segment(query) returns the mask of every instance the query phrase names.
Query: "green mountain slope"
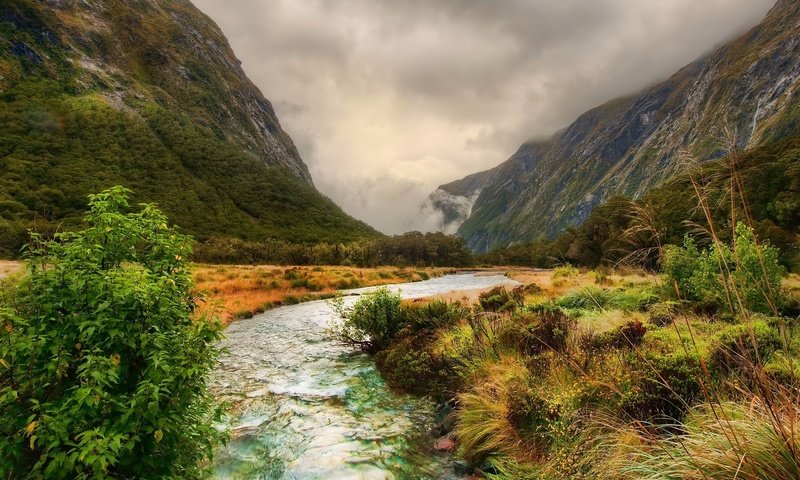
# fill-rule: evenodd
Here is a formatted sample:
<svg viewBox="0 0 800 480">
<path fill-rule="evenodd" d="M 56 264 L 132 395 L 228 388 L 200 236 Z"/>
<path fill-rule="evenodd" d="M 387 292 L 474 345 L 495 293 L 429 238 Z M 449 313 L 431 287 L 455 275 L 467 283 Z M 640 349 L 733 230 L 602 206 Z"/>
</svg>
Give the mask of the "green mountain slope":
<svg viewBox="0 0 800 480">
<path fill-rule="evenodd" d="M 173 0 L 130 2 L 119 0 L 46 1 L 2 0 L 0 11 L 0 255 L 12 254 L 23 242 L 27 228 L 43 231 L 76 226 L 86 205 L 86 195 L 119 183 L 134 190 L 136 201 L 157 202 L 173 221 L 201 240 L 211 236 L 228 236 L 251 240 L 273 238 L 297 242 L 346 241 L 377 235 L 372 228 L 350 217 L 314 188 L 306 167 L 288 135 L 282 130 L 270 104 L 247 78 L 218 27 L 187 1 Z"/>
<path fill-rule="evenodd" d="M 682 153 L 688 151 L 705 161 L 724 156 L 721 140 L 727 136 L 739 149 L 749 149 L 788 137 L 800 130 L 800 11 L 800 1 L 780 0 L 760 24 L 741 37 L 679 71 L 669 79 L 638 94 L 612 101 L 588 112 L 548 141 L 525 145 L 509 160 L 495 169 L 481 189 L 469 216 L 457 233 L 467 240 L 471 248 L 480 251 L 541 238 L 553 238 L 569 227 L 578 225 L 585 220 L 593 208 L 611 197 L 622 195 L 636 198 L 680 173 L 683 167 Z"/>
<path fill-rule="evenodd" d="M 590 267 L 615 264 L 630 260 L 655 265 L 658 247 L 668 244 L 681 245 L 686 235 L 691 234 L 702 243 L 708 241 L 708 235 L 700 233 L 709 226 L 704 210 L 699 208 L 698 192 L 702 192 L 717 234 L 723 241 L 732 242 L 733 221 L 744 221 L 753 225 L 761 240 L 766 240 L 780 249 L 783 263 L 793 271 L 800 271 L 800 135 L 792 137 L 694 167 L 651 191 L 634 202 L 628 199 L 616 197 L 595 208 L 579 227 L 571 228 L 553 240 L 543 240 L 529 244 L 519 244 L 489 253 L 483 261 L 499 264 L 518 264 L 543 267 L 569 263 Z M 731 200 L 732 180 L 734 187 L 733 204 Z"/>
</svg>

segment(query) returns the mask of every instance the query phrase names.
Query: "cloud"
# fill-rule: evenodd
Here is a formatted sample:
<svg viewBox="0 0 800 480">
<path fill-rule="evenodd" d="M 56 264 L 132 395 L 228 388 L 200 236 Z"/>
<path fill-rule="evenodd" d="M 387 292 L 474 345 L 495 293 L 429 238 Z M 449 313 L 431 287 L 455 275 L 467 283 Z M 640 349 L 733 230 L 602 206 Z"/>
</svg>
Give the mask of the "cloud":
<svg viewBox="0 0 800 480">
<path fill-rule="evenodd" d="M 293 138 L 310 169 L 318 188 L 355 216 L 388 233 L 435 228 L 429 217 L 420 214 L 420 205 L 437 186 L 501 163 L 528 139 L 550 135 L 588 109 L 617 96 L 633 93 L 667 76 L 720 43 L 758 23 L 774 0 L 458 0 L 195 0 L 196 5 L 216 20 L 228 37 L 249 76 L 274 104 L 284 127 Z"/>
</svg>

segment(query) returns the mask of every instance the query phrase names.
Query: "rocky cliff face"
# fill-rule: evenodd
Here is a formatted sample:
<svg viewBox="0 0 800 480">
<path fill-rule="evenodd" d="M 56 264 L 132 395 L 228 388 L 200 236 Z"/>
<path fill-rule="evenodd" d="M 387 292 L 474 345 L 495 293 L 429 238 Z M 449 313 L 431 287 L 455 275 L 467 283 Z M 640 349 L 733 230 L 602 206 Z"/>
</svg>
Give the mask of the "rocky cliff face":
<svg viewBox="0 0 800 480">
<path fill-rule="evenodd" d="M 315 189 L 308 171 L 290 137 L 283 131 L 272 106 L 245 74 L 220 29 L 187 0 L 1 0 L 0 5 L 0 244 L 6 243 L 6 251 L 15 251 L 29 228 L 44 230 L 77 226 L 86 204 L 86 195 L 114 185 L 123 185 L 134 190 L 137 201 L 155 202 L 177 223 L 201 240 L 216 235 L 259 241 L 270 238 L 301 242 L 346 241 L 377 235 L 374 230 L 350 217 Z"/>
<path fill-rule="evenodd" d="M 780 0 L 761 24 L 745 35 L 679 71 L 668 80 L 634 96 L 618 99 L 590 111 L 547 142 L 525 145 L 508 161 L 491 171 L 468 217 L 458 230 L 473 249 L 480 251 L 542 237 L 553 237 L 568 227 L 581 223 L 593 208 L 613 195 L 639 196 L 681 171 L 681 153 L 688 151 L 704 161 L 724 155 L 723 138 L 733 136 L 736 147 L 746 149 L 797 133 L 800 122 L 800 20 L 800 1 Z"/>
<path fill-rule="evenodd" d="M 219 27 L 187 0 L 152 0 L 133 2 L 114 0 L 45 0 L 46 4 L 61 27 L 57 35 L 81 68 L 80 83 L 86 88 L 100 88 L 110 104 L 125 109 L 143 101 L 154 101 L 187 113 L 192 119 L 213 129 L 269 165 L 282 167 L 306 182 L 311 182 L 311 178 L 291 139 L 282 129 L 271 104 L 248 78 Z"/>
</svg>

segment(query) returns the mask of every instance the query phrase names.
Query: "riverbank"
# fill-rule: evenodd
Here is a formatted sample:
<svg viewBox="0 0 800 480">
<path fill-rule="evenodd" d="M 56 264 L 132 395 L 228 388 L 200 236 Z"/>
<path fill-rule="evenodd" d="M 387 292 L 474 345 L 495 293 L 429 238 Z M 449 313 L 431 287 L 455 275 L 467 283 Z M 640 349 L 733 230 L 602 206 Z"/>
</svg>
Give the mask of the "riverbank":
<svg viewBox="0 0 800 480">
<path fill-rule="evenodd" d="M 524 283 L 518 288 L 443 292 L 423 300 L 402 303 L 397 317 L 406 322 L 393 339 L 373 356 L 384 379 L 396 390 L 434 399 L 455 409 L 433 428 L 430 449 L 454 452 L 460 473 L 497 478 L 555 479 L 607 478 L 633 480 L 646 472 L 663 470 L 674 455 L 683 472 L 696 472 L 694 463 L 704 463 L 713 474 L 707 478 L 733 478 L 737 469 L 753 472 L 792 468 L 775 460 L 770 445 L 784 444 L 780 454 L 791 464 L 798 434 L 797 388 L 800 383 L 800 326 L 796 321 L 800 299 L 800 279 L 796 276 L 785 277 L 776 312 L 766 305 L 764 313 L 728 312 L 726 305 L 705 300 L 678 300 L 665 285 L 664 277 L 628 272 L 579 271 L 566 266 L 552 271 L 512 271 L 506 275 Z M 741 419 L 736 424 L 719 423 L 716 414 Z M 745 439 L 741 445 L 726 444 L 726 437 Z M 758 291 L 753 290 L 752 305 L 757 308 Z M 685 432 L 686 437 L 675 437 L 675 428 Z M 746 293 L 747 283 L 735 287 Z"/>
<path fill-rule="evenodd" d="M 239 319 L 248 318 L 273 308 L 310 301 L 331 298 L 342 290 L 421 281 L 456 272 L 453 268 L 408 268 L 388 267 L 362 268 L 333 266 L 221 265 L 197 264 L 191 270 L 196 292 L 201 297 L 200 312 L 216 314 L 225 325 Z M 0 279 L 22 273 L 25 267 L 22 261 L 0 260 Z"/>
<path fill-rule="evenodd" d="M 338 291 L 391 284 L 416 282 L 442 276 L 456 270 L 443 268 L 405 268 L 389 267 L 363 268 L 328 266 L 305 267 L 261 265 L 211 265 L 199 264 L 194 267 L 193 276 L 197 291 L 205 296 L 200 311 L 214 311 L 226 324 L 239 319 L 248 318 L 276 307 L 335 297 Z"/>
</svg>

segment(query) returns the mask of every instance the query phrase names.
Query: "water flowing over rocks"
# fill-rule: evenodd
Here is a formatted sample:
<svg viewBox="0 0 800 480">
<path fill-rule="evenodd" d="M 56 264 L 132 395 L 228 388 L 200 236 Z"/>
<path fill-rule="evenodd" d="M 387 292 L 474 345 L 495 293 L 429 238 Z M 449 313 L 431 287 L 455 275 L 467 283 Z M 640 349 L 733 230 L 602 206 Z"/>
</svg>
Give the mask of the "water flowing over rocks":
<svg viewBox="0 0 800 480">
<path fill-rule="evenodd" d="M 454 471 L 452 459 L 445 453 L 436 453 L 431 447 L 435 439 L 428 436 L 436 428 L 436 407 L 431 401 L 390 392 L 369 357 L 325 339 L 325 330 L 336 315 L 325 301 L 317 301 L 277 309 L 233 324 L 228 328 L 223 346 L 228 350 L 212 378 L 211 387 L 217 397 L 232 406 L 227 422 L 231 430 L 231 443 L 217 453 L 216 479 L 312 479 L 463 478 Z M 423 282 L 392 286 L 406 298 L 419 298 L 459 290 L 472 290 L 517 283 L 501 275 L 462 274 L 443 277 Z M 359 289 L 347 293 L 359 294 L 371 289 Z M 347 303 L 356 301 L 356 296 L 346 298 Z"/>
</svg>

